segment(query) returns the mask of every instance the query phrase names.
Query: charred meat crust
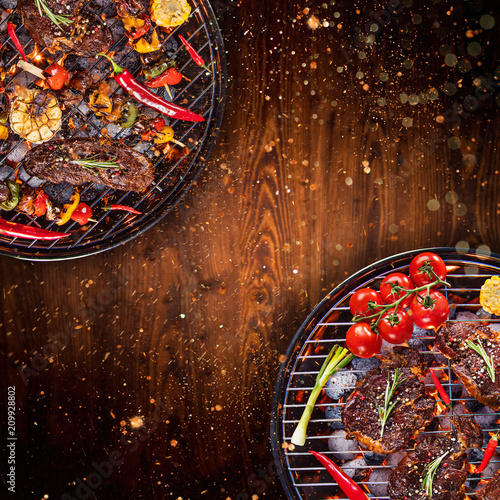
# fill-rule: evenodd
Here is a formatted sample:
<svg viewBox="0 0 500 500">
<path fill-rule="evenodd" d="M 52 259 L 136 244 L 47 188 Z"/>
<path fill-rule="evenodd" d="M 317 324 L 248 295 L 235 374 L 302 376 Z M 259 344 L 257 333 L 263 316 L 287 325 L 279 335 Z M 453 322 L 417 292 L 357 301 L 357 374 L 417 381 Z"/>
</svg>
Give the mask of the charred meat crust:
<svg viewBox="0 0 500 500">
<path fill-rule="evenodd" d="M 47 5 L 53 13 L 67 16 L 74 21 L 70 24 L 58 26 L 51 21 L 44 13 L 41 16 L 34 0 L 18 0 L 18 8 L 25 26 L 36 43 L 54 50 L 60 50 L 65 53 L 86 57 L 92 57 L 100 52 L 104 52 L 113 44 L 113 37 L 110 30 L 97 15 L 92 13 L 88 8 L 83 8 L 85 2 L 81 0 L 66 0 L 63 5 L 59 0 L 46 0 Z"/>
<path fill-rule="evenodd" d="M 491 479 L 478 493 L 476 497 L 479 500 L 496 500 L 500 499 L 500 468 Z"/>
<path fill-rule="evenodd" d="M 376 453 L 384 454 L 393 453 L 402 449 L 413 436 L 433 419 L 435 407 L 435 399 L 427 394 L 424 384 L 419 380 L 419 376 L 425 374 L 427 367 L 419 353 L 412 349 L 404 347 L 396 347 L 390 355 L 382 361 L 382 365 L 368 373 L 358 384 L 355 390 L 347 400 L 342 412 L 342 421 L 349 435 L 358 440 L 363 446 Z M 394 396 L 396 404 L 387 421 L 382 438 L 380 436 L 380 429 L 378 406 L 383 404 L 383 399 L 389 376 L 393 379 L 397 367 L 402 380 Z"/>
<path fill-rule="evenodd" d="M 499 366 L 500 360 L 500 332 L 493 331 L 486 326 L 471 322 L 448 322 L 440 328 L 436 336 L 436 346 L 446 357 L 450 359 L 452 368 L 471 396 L 487 406 L 496 410 L 500 410 L 500 373 L 496 370 L 495 382 L 492 381 L 486 370 L 483 358 L 467 346 L 466 341 L 469 340 L 477 344 L 479 339 L 487 355 L 493 357 L 493 367 Z"/>
<path fill-rule="evenodd" d="M 73 185 L 79 185 L 89 182 L 96 183 L 120 190 L 141 192 L 153 183 L 154 168 L 150 161 L 143 155 L 118 141 L 107 139 L 96 139 L 75 138 L 55 140 L 45 143 L 30 150 L 26 155 L 24 161 L 24 168 L 29 174 L 53 183 L 67 182 Z M 90 158 L 97 161 L 116 161 L 118 166 L 113 168 L 84 168 L 74 162 Z"/>
<path fill-rule="evenodd" d="M 416 445 L 415 450 L 406 456 L 393 471 L 388 482 L 388 491 L 390 500 L 428 500 L 429 497 L 422 488 L 422 481 L 426 465 L 446 453 L 434 476 L 432 490 L 432 500 L 460 500 L 465 498 L 465 488 L 464 484 L 467 477 L 468 462 L 465 452 L 468 447 L 480 447 L 483 441 L 481 428 L 471 418 L 460 416 L 452 419 L 454 430 L 449 433 L 437 435 L 433 434 L 424 436 L 420 442 Z"/>
</svg>

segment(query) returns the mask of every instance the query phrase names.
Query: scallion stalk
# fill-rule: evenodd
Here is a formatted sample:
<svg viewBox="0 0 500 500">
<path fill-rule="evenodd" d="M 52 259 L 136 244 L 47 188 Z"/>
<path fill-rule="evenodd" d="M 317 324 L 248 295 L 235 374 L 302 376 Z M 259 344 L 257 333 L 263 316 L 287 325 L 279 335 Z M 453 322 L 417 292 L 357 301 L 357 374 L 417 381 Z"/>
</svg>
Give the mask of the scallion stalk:
<svg viewBox="0 0 500 500">
<path fill-rule="evenodd" d="M 349 363 L 355 357 L 347 348 L 343 348 L 339 346 L 335 346 L 330 352 L 324 362 L 316 378 L 316 381 L 300 420 L 291 438 L 291 443 L 302 447 L 305 443 L 307 434 L 307 427 L 317 399 L 322 389 L 330 377 Z"/>
</svg>

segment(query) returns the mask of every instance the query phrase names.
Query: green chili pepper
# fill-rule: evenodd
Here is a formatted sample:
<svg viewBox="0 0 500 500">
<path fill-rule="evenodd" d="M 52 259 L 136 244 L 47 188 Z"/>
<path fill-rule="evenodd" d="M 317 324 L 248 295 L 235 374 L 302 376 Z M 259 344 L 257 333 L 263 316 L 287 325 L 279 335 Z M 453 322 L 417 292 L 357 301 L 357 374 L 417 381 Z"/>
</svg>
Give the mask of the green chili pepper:
<svg viewBox="0 0 500 500">
<path fill-rule="evenodd" d="M 120 125 L 123 128 L 130 128 L 133 126 L 139 115 L 139 111 L 138 107 L 131 101 L 125 104 L 124 109 L 123 119 Z"/>
<path fill-rule="evenodd" d="M 149 80 L 156 77 L 160 75 L 172 67 L 176 66 L 175 62 L 170 60 L 166 60 L 161 63 L 157 65 L 143 70 L 143 75 L 144 73 L 145 78 Z"/>
<path fill-rule="evenodd" d="M 9 198 L 0 204 L 0 210 L 10 211 L 14 209 L 18 205 L 20 198 L 20 185 L 16 182 L 12 180 L 8 179 L 5 181 L 9 189 L 10 193 Z"/>
</svg>

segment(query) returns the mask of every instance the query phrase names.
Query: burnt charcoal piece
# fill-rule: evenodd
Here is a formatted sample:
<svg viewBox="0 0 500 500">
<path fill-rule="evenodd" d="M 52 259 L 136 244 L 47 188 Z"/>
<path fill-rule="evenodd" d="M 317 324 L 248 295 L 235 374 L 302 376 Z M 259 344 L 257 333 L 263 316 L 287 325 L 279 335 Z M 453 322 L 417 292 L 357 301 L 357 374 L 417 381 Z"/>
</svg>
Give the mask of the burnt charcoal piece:
<svg viewBox="0 0 500 500">
<path fill-rule="evenodd" d="M 405 347 L 396 347 L 388 357 L 383 360 L 381 366 L 370 371 L 358 384 L 344 406 L 342 414 L 342 421 L 349 434 L 355 438 L 364 446 L 375 453 L 384 454 L 393 453 L 402 449 L 411 438 L 421 429 L 431 422 L 434 416 L 435 404 L 435 399 L 427 394 L 424 384 L 418 379 L 425 374 L 427 367 L 419 353 L 412 349 Z M 398 370 L 401 381 L 391 401 L 396 403 L 388 418 L 382 437 L 378 407 L 384 405 L 384 396 L 389 377 L 393 381 L 396 368 Z"/>
<path fill-rule="evenodd" d="M 24 168 L 29 174 L 53 183 L 67 182 L 73 185 L 79 185 L 89 182 L 96 183 L 120 190 L 141 192 L 153 183 L 154 167 L 145 156 L 117 141 L 106 139 L 73 138 L 73 139 L 54 140 L 43 144 L 32 149 L 26 154 L 24 161 Z M 88 159 L 99 162 L 111 161 L 114 165 L 109 167 L 90 166 L 84 167 L 75 162 Z"/>
<path fill-rule="evenodd" d="M 436 336 L 436 346 L 445 356 L 451 360 L 451 367 L 471 396 L 481 403 L 496 410 L 500 410 L 500 372 L 497 367 L 500 362 L 500 332 L 491 331 L 488 327 L 472 322 L 449 322 L 440 328 Z M 496 371 L 495 382 L 493 382 L 488 374 L 483 358 L 465 344 L 467 340 L 471 341 L 476 344 L 481 343 L 487 355 L 493 357 L 493 365 Z"/>
<path fill-rule="evenodd" d="M 422 487 L 422 479 L 427 474 L 426 466 L 439 457 L 443 457 L 439 464 L 433 477 L 432 486 L 432 500 L 461 500 L 465 498 L 465 483 L 468 474 L 467 470 L 468 464 L 465 452 L 468 446 L 480 446 L 482 442 L 482 432 L 479 426 L 470 418 L 459 416 L 452 419 L 455 428 L 451 433 L 426 435 L 416 446 L 415 450 L 405 457 L 394 470 L 389 478 L 388 485 L 388 492 L 390 500 L 428 500 L 429 496 Z"/>
<path fill-rule="evenodd" d="M 476 497 L 479 500 L 496 500 L 500 499 L 500 468 L 486 485 L 479 491 Z"/>
<path fill-rule="evenodd" d="M 129 15 L 136 17 L 140 15 L 148 12 L 150 1 L 148 0 L 124 0 L 120 2 L 119 11 L 118 13 L 124 17 L 128 17 L 126 16 Z"/>
<path fill-rule="evenodd" d="M 52 22 L 43 10 L 41 16 L 34 0 L 18 0 L 18 8 L 25 26 L 36 43 L 54 50 L 60 50 L 65 53 L 86 57 L 93 57 L 100 52 L 106 52 L 113 42 L 113 37 L 111 31 L 103 22 L 101 18 L 87 9 L 82 8 L 86 2 L 82 0 L 67 0 L 63 3 L 57 0 L 46 0 L 47 6 L 54 15 L 65 16 L 74 22 L 67 24 L 56 24 Z"/>
</svg>

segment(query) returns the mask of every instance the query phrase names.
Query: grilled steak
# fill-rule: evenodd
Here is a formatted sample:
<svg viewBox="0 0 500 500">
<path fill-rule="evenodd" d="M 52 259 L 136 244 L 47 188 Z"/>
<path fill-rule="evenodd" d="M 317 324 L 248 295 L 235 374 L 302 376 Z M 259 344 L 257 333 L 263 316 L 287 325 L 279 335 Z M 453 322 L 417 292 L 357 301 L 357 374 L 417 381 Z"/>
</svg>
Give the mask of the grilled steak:
<svg viewBox="0 0 500 500">
<path fill-rule="evenodd" d="M 436 346 L 443 354 L 451 360 L 452 369 L 471 395 L 480 402 L 496 410 L 500 409 L 500 371 L 497 367 L 500 362 L 500 332 L 491 331 L 488 327 L 471 322 L 449 322 L 440 328 L 436 336 Z M 467 346 L 467 341 L 472 341 L 476 346 L 482 345 L 487 356 L 493 358 L 493 366 L 496 372 L 494 383 L 486 370 L 486 365 L 483 357 Z"/>
<path fill-rule="evenodd" d="M 396 347 L 390 355 L 382 361 L 381 366 L 369 372 L 358 384 L 355 391 L 349 397 L 342 411 L 342 421 L 349 434 L 354 437 L 363 445 L 371 451 L 382 454 L 393 453 L 403 448 L 408 441 L 422 428 L 426 426 L 434 417 L 435 399 L 426 393 L 424 384 L 418 379 L 425 374 L 427 367 L 419 353 L 412 349 L 405 347 Z M 389 378 L 392 384 L 397 368 L 401 382 L 389 403 L 396 403 L 389 416 L 382 435 L 378 408 L 384 406 L 384 396 Z"/>
<path fill-rule="evenodd" d="M 500 468 L 485 486 L 481 489 L 476 496 L 477 500 L 496 500 L 500 499 Z"/>
<path fill-rule="evenodd" d="M 53 14 L 61 16 L 69 16 L 66 18 L 73 21 L 69 24 L 62 23 L 58 25 L 51 21 L 44 10 L 40 13 L 34 0 L 18 0 L 18 8 L 24 24 L 35 42 L 43 46 L 66 53 L 87 57 L 92 57 L 101 52 L 105 52 L 113 43 L 112 33 L 99 17 L 91 12 L 88 8 L 83 9 L 84 0 L 67 0 L 63 3 L 58 0 L 46 0 L 47 6 Z"/>
<path fill-rule="evenodd" d="M 24 159 L 24 168 L 29 174 L 54 183 L 67 182 L 74 185 L 79 185 L 89 182 L 105 185 L 120 190 L 141 192 L 153 182 L 154 169 L 151 163 L 145 156 L 117 141 L 108 139 L 99 139 L 74 138 L 55 140 L 48 142 L 29 150 Z M 91 159 L 90 164 L 84 165 L 80 162 Z M 106 166 L 102 166 L 102 162 L 112 162 Z M 94 162 L 101 162 L 101 165 L 95 165 Z"/>
<path fill-rule="evenodd" d="M 144 13 L 148 12 L 150 1 L 148 0 L 124 0 L 119 3 L 118 9 L 118 14 L 123 17 L 132 16 L 136 17 Z"/>
<path fill-rule="evenodd" d="M 468 447 L 481 447 L 483 440 L 482 431 L 472 418 L 459 416 L 452 419 L 454 430 L 449 433 L 436 435 L 436 434 L 427 435 L 416 445 L 415 450 L 405 457 L 392 472 L 388 482 L 388 492 L 390 500 L 428 500 L 430 496 L 434 500 L 460 500 L 465 498 L 465 481 L 467 477 L 468 462 L 465 452 Z M 428 473 L 430 463 L 442 456 L 433 478 L 430 491 L 426 492 L 423 480 Z"/>
</svg>

